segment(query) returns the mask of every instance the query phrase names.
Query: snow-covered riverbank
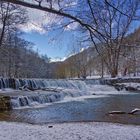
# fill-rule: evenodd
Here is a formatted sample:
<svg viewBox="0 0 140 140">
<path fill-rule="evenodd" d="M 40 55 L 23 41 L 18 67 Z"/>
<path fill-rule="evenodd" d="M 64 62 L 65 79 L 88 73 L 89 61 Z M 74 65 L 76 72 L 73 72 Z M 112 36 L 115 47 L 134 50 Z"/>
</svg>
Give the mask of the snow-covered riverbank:
<svg viewBox="0 0 140 140">
<path fill-rule="evenodd" d="M 113 86 L 106 85 L 102 85 L 98 84 L 100 85 L 88 85 L 88 91 L 89 91 L 91 95 L 123 95 L 130 94 L 134 94 L 134 91 L 133 93 L 125 90 L 120 91 L 116 90 Z"/>
<path fill-rule="evenodd" d="M 0 140 L 138 140 L 140 137 L 140 126 L 129 125 L 115 124 L 110 123 L 94 122 L 84 123 L 86 122 L 78 123 L 69 123 L 45 125 L 42 126 L 38 125 L 24 124 L 20 123 L 16 123 L 0 122 Z M 50 128 L 49 127 L 49 126 L 54 126 Z"/>
</svg>

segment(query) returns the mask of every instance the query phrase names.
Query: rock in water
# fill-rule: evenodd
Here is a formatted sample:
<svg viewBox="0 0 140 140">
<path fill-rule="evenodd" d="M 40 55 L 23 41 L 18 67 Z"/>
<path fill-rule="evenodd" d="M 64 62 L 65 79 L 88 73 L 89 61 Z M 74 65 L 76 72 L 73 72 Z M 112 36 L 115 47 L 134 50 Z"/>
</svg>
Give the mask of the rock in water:
<svg viewBox="0 0 140 140">
<path fill-rule="evenodd" d="M 140 111 L 140 109 L 138 108 L 133 109 L 130 113 L 127 114 L 135 114 L 135 113 Z"/>
<path fill-rule="evenodd" d="M 48 126 L 48 128 L 53 128 L 53 126 Z"/>
<path fill-rule="evenodd" d="M 126 112 L 122 111 L 110 111 L 109 114 L 126 114 Z"/>
</svg>

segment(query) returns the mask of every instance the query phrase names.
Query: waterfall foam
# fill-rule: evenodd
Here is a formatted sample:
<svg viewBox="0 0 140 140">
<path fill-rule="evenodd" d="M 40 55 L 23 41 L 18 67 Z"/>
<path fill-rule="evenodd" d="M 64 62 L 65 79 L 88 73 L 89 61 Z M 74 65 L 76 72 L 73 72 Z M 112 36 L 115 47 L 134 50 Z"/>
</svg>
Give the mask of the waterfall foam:
<svg viewBox="0 0 140 140">
<path fill-rule="evenodd" d="M 20 94 L 17 93 L 14 97 L 11 92 L 10 96 L 11 100 L 11 104 L 12 108 L 18 108 L 22 107 L 38 105 L 43 104 L 50 103 L 62 100 L 66 97 L 76 97 L 90 94 L 89 90 L 88 92 L 87 84 L 89 84 L 85 81 L 80 80 L 76 80 L 58 79 L 23 79 L 5 78 L 0 78 L 0 89 L 11 88 L 20 91 Z M 99 84 L 99 81 L 90 81 L 90 84 L 94 84 Z M 29 91 L 21 90 L 23 86 L 30 90 Z"/>
<path fill-rule="evenodd" d="M 33 93 L 28 95 L 12 96 L 11 97 L 11 105 L 13 109 L 15 108 L 28 107 L 26 106 L 30 107 L 42 104 L 50 103 L 60 101 L 64 99 L 66 97 L 76 97 L 86 95 L 88 94 L 88 92 L 84 90 L 85 91 L 81 90 L 69 89 L 65 89 L 59 92 L 51 92 L 41 91 L 38 93 Z"/>
<path fill-rule="evenodd" d="M 21 88 L 19 87 L 27 86 L 28 88 L 33 90 L 47 88 L 59 88 L 57 87 L 67 88 L 74 89 L 83 90 L 87 87 L 86 86 L 85 82 L 77 80 L 66 80 L 58 79 L 60 80 L 52 79 L 22 79 L 6 78 L 0 78 L 0 89 L 6 88 L 19 89 Z"/>
<path fill-rule="evenodd" d="M 33 95 L 25 96 L 11 97 L 11 102 L 12 108 L 17 108 L 21 107 L 30 106 L 30 107 L 36 105 L 48 103 L 59 101 L 63 99 L 64 97 L 64 95 L 59 93 L 55 94 L 53 93 L 51 94 L 47 94 Z"/>
</svg>

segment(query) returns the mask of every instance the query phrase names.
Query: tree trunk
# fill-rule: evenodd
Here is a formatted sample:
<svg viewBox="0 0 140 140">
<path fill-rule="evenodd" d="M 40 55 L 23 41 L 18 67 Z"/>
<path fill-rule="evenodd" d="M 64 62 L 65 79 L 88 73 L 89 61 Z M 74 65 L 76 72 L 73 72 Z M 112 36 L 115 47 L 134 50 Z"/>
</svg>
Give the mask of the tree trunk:
<svg viewBox="0 0 140 140">
<path fill-rule="evenodd" d="M 5 26 L 5 21 L 2 28 L 2 30 L 0 38 L 0 48 L 2 46 L 3 38 L 4 38 Z"/>
<path fill-rule="evenodd" d="M 101 60 L 101 78 L 105 77 L 104 76 L 104 63 L 102 59 Z"/>
<path fill-rule="evenodd" d="M 111 73 L 111 77 L 114 78 L 118 75 L 118 68 L 117 70 L 116 68 L 112 70 Z"/>
</svg>

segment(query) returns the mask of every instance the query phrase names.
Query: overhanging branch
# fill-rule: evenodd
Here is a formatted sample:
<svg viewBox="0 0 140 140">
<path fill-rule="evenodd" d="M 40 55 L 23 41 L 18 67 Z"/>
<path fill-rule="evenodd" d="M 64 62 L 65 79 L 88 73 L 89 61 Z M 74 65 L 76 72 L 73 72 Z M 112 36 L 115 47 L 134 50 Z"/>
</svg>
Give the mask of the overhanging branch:
<svg viewBox="0 0 140 140">
<path fill-rule="evenodd" d="M 96 32 L 100 35 L 105 39 L 104 35 L 97 30 L 97 29 L 86 23 L 85 23 L 78 18 L 70 14 L 63 12 L 62 11 L 51 8 L 40 6 L 42 5 L 38 5 L 31 3 L 20 0 L 2 0 L 0 1 L 7 2 L 19 5 L 30 8 L 35 9 L 36 9 L 50 13 L 55 14 L 59 16 L 65 17 L 75 21 L 79 23 L 82 27 L 86 28 L 89 32 Z"/>
</svg>

